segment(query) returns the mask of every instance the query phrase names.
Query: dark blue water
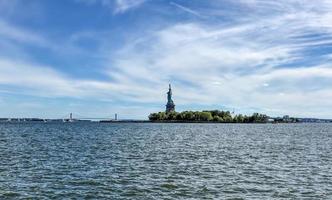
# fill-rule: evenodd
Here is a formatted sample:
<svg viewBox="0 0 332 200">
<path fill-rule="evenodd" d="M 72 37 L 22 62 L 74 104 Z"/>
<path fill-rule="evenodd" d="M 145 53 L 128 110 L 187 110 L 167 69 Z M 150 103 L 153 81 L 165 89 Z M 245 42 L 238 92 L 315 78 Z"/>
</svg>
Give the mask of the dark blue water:
<svg viewBox="0 0 332 200">
<path fill-rule="evenodd" d="M 259 125 L 231 124 L 110 124 L 88 123 L 0 123 L 0 199 L 18 199 L 22 198 L 47 199 L 149 199 L 332 199 L 332 124 L 263 124 Z"/>
</svg>

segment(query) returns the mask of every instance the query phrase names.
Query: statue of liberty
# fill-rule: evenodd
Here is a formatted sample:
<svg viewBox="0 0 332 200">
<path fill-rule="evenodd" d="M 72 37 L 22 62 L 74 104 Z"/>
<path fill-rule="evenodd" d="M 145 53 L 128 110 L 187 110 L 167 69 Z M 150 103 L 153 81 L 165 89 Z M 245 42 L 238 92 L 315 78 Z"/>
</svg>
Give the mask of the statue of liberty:
<svg viewBox="0 0 332 200">
<path fill-rule="evenodd" d="M 169 91 L 167 93 L 167 100 L 166 109 L 166 113 L 173 112 L 175 111 L 175 105 L 172 99 L 172 93 L 171 84 L 169 84 Z"/>
</svg>

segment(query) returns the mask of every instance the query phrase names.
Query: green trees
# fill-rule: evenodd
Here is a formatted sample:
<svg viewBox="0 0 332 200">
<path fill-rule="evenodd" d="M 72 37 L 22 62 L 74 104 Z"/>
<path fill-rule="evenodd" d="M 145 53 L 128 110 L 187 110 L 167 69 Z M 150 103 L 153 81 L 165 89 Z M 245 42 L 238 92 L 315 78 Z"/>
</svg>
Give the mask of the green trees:
<svg viewBox="0 0 332 200">
<path fill-rule="evenodd" d="M 221 111 L 217 110 L 214 110 L 210 111 L 202 111 L 205 112 L 210 112 L 213 118 L 213 121 L 220 122 L 228 123 L 232 123 L 233 121 L 231 114 L 229 111 Z"/>
<path fill-rule="evenodd" d="M 167 120 L 167 117 L 165 112 L 159 112 L 157 113 L 151 113 L 149 116 L 149 120 L 154 121 L 158 121 Z"/>
<path fill-rule="evenodd" d="M 199 112 L 198 115 L 198 121 L 211 121 L 213 118 L 210 112 L 202 111 L 204 112 Z"/>
<path fill-rule="evenodd" d="M 245 121 L 245 117 L 243 115 L 239 114 L 240 115 L 236 115 L 233 120 L 235 123 L 244 123 Z"/>
<path fill-rule="evenodd" d="M 263 114 L 255 113 L 250 117 L 250 122 L 257 123 L 266 123 L 268 120 L 268 116 Z"/>
<path fill-rule="evenodd" d="M 162 120 L 158 117 L 158 113 L 151 113 L 148 118 L 149 118 L 150 121 L 155 121 Z"/>
<path fill-rule="evenodd" d="M 193 121 L 195 118 L 195 116 L 193 112 L 191 111 L 185 111 L 181 113 L 183 117 L 182 120 L 186 120 Z"/>
<path fill-rule="evenodd" d="M 268 122 L 269 117 L 268 116 L 263 114 L 255 113 L 253 115 L 249 116 L 239 114 L 239 115 L 234 116 L 233 117 L 229 111 L 222 111 L 216 110 L 208 111 L 204 110 L 206 111 L 185 111 L 180 113 L 176 112 L 172 112 L 166 113 L 165 112 L 151 113 L 149 116 L 149 120 L 152 121 L 158 121 L 163 122 L 161 121 L 182 122 L 208 122 L 229 123 L 264 123 Z"/>
</svg>

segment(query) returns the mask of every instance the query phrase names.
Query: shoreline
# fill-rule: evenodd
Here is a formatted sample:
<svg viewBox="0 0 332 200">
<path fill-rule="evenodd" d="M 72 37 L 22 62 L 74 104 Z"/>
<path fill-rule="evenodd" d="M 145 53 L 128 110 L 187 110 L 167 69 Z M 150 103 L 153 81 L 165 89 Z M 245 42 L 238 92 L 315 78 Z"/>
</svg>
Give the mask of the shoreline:
<svg viewBox="0 0 332 200">
<path fill-rule="evenodd" d="M 267 123 L 259 122 L 240 123 L 228 122 L 223 122 L 205 121 L 158 121 L 140 120 L 132 120 L 128 121 L 124 120 L 125 121 L 101 121 L 98 123 L 152 123 L 159 124 L 157 123 L 164 124 L 173 124 L 171 123 L 180 124 L 300 124 L 319 123 L 332 123 L 332 122 L 265 122 Z"/>
<path fill-rule="evenodd" d="M 62 123 L 66 124 L 75 123 L 101 123 L 105 124 L 110 123 L 152 123 L 158 124 L 156 123 L 165 124 L 217 124 L 297 124 L 328 123 L 332 123 L 332 120 L 316 120 L 310 121 L 288 122 L 227 122 L 205 121 L 196 121 L 174 120 L 155 121 L 147 120 L 105 120 L 97 121 L 87 120 L 67 121 L 48 119 L 44 120 L 31 120 L 23 121 L 13 120 L 9 121 L 5 120 L 0 120 L 0 124 L 13 123 L 11 124 L 28 123 Z"/>
</svg>

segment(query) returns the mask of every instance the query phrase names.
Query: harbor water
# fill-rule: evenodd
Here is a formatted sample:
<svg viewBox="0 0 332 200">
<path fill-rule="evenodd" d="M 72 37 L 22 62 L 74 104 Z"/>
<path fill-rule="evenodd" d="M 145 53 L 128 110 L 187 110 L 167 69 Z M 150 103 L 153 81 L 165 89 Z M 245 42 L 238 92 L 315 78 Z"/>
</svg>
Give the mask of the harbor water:
<svg viewBox="0 0 332 200">
<path fill-rule="evenodd" d="M 107 124 L 97 123 L 0 123 L 0 199 L 141 199 L 282 199 L 332 199 L 332 124 L 169 124 L 147 123 L 111 123 Z"/>
</svg>

